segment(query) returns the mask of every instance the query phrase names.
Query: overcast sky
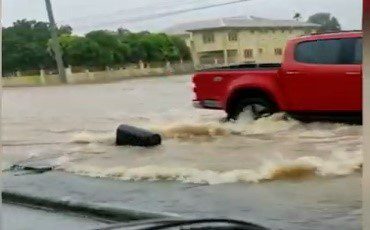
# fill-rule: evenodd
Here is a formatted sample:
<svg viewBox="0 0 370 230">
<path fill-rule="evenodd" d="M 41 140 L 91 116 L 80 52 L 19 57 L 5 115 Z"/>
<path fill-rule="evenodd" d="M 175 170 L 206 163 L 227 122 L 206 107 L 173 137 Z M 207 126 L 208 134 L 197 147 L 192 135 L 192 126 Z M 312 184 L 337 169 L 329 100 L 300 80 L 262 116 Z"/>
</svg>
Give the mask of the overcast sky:
<svg viewBox="0 0 370 230">
<path fill-rule="evenodd" d="M 56 20 L 58 24 L 69 24 L 74 28 L 74 32 L 80 34 L 97 29 L 115 29 L 119 27 L 123 27 L 135 31 L 143 30 L 160 31 L 177 23 L 210 18 L 236 16 L 255 16 L 280 19 L 291 19 L 295 12 L 300 12 L 304 19 L 313 14 L 319 12 L 329 12 L 336 16 L 344 29 L 361 29 L 362 0 L 252 0 L 239 3 L 183 13 L 161 18 L 146 20 L 135 20 L 135 18 L 146 17 L 154 14 L 170 12 L 204 6 L 210 4 L 230 2 L 234 0 L 52 0 Z M 47 21 L 47 17 L 44 4 L 44 0 L 3 0 L 3 22 L 4 26 L 9 26 L 15 21 L 23 18 Z"/>
</svg>

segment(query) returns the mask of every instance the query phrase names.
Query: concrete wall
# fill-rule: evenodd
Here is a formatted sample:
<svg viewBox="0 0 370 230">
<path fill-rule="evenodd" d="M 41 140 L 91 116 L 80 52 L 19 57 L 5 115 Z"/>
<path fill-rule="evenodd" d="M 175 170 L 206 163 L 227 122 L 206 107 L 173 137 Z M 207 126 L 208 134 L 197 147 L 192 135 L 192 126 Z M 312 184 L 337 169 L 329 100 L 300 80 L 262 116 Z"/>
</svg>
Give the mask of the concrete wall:
<svg viewBox="0 0 370 230">
<path fill-rule="evenodd" d="M 275 49 L 278 48 L 284 50 L 287 40 L 302 35 L 315 32 L 315 29 L 300 28 L 288 29 L 269 29 L 258 28 L 254 29 L 235 29 L 238 38 L 237 41 L 229 41 L 228 35 L 231 29 L 223 29 L 207 31 L 197 31 L 192 34 L 191 39 L 191 50 L 195 65 L 200 65 L 202 64 L 200 60 L 203 55 L 211 55 L 217 51 L 222 51 L 225 53 L 234 53 L 230 51 L 236 51 L 236 56 L 227 56 L 228 60 L 226 64 L 234 62 L 238 63 L 247 62 L 254 62 L 258 63 L 265 62 L 281 62 L 282 55 L 275 55 Z M 206 33 L 214 33 L 214 43 L 204 43 L 202 35 Z M 245 58 L 244 51 L 247 49 L 252 49 L 254 54 L 252 58 Z M 218 60 L 219 63 L 225 61 L 223 60 Z M 262 48 L 262 53 L 258 52 Z M 218 54 L 216 58 L 220 59 Z"/>
<path fill-rule="evenodd" d="M 173 75 L 178 74 L 188 74 L 194 72 L 194 67 L 193 63 L 189 62 L 182 63 L 178 63 L 172 64 L 166 67 L 156 68 L 129 68 L 117 70 L 109 70 L 97 72 L 90 72 L 88 71 L 80 73 L 72 73 L 69 71 L 66 71 L 71 73 L 67 75 L 69 85 L 70 84 L 99 83 L 111 82 L 116 81 L 138 77 L 165 76 Z M 63 84 L 58 76 L 59 75 L 45 75 L 41 74 L 40 76 L 31 76 L 9 77 L 2 77 L 2 85 L 5 87 L 28 86 L 55 85 Z"/>
</svg>

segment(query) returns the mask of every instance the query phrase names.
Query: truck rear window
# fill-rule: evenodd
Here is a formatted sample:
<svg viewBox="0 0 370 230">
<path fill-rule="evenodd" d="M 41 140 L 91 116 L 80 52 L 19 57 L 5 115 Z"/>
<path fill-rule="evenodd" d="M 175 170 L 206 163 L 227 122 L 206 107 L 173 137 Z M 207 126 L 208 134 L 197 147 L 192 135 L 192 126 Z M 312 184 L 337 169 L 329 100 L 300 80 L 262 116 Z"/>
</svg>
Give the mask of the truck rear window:
<svg viewBox="0 0 370 230">
<path fill-rule="evenodd" d="M 299 62 L 305 63 L 324 64 L 362 64 L 362 38 L 346 38 L 344 39 L 333 39 L 321 40 L 309 41 L 300 43 L 296 46 L 295 53 L 295 60 Z"/>
</svg>

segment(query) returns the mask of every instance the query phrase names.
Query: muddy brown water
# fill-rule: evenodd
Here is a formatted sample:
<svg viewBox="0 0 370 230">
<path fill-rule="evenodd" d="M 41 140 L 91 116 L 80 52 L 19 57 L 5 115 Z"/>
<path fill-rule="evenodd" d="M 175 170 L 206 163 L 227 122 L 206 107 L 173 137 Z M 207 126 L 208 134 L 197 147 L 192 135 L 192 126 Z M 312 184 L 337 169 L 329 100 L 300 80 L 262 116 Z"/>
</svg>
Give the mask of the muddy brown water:
<svg viewBox="0 0 370 230">
<path fill-rule="evenodd" d="M 110 84 L 58 86 L 54 87 L 7 88 L 3 89 L 3 153 L 2 168 L 7 169 L 13 164 L 20 162 L 47 164 L 53 165 L 59 170 L 91 177 L 112 178 L 119 180 L 177 181 L 181 183 L 191 183 L 207 185 L 238 183 L 245 185 L 271 183 L 301 183 L 303 187 L 314 180 L 326 183 L 331 180 L 355 181 L 359 180 L 362 161 L 361 145 L 362 141 L 361 126 L 332 123 L 319 123 L 303 124 L 294 120 L 284 120 L 280 114 L 252 122 L 247 116 L 235 123 L 222 123 L 218 121 L 226 115 L 222 111 L 197 110 L 191 106 L 192 94 L 190 76 L 177 76 L 130 80 Z M 126 147 L 118 147 L 114 146 L 116 128 L 123 123 L 137 126 L 161 133 L 164 138 L 162 145 L 154 148 Z M 348 187 L 349 201 L 333 197 L 335 205 L 343 205 L 353 211 L 359 210 L 361 185 Z M 359 226 L 358 212 L 353 220 L 354 226 Z"/>
</svg>

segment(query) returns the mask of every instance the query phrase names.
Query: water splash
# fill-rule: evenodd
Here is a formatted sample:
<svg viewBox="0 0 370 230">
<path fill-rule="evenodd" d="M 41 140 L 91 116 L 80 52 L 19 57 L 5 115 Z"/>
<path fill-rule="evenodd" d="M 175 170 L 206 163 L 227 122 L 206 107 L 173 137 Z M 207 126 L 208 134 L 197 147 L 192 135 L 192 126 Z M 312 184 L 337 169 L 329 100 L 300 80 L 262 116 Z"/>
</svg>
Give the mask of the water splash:
<svg viewBox="0 0 370 230">
<path fill-rule="evenodd" d="M 81 144 L 100 143 L 114 143 L 115 138 L 115 134 L 113 133 L 101 133 L 91 132 L 84 131 L 84 132 L 73 133 L 71 140 L 72 143 Z"/>
<path fill-rule="evenodd" d="M 170 125 L 166 124 L 158 126 L 152 126 L 151 129 L 160 133 L 167 138 L 172 138 L 189 139 L 206 136 L 211 137 L 217 137 L 231 135 L 239 135 L 262 134 L 276 133 L 276 132 L 289 130 L 293 128 L 298 126 L 300 123 L 297 121 L 287 118 L 285 114 L 279 113 L 269 117 L 265 117 L 254 121 L 249 118 L 242 118 L 235 122 L 219 123 L 221 122 L 203 122 L 198 124 L 194 121 L 174 123 Z"/>
<path fill-rule="evenodd" d="M 73 164 L 65 165 L 62 170 L 74 173 L 87 176 L 103 178 L 112 178 L 121 180 L 136 181 L 142 180 L 155 181 L 161 180 L 178 181 L 186 183 L 209 184 L 217 184 L 241 182 L 250 183 L 255 183 L 278 180 L 296 180 L 305 179 L 311 177 L 326 177 L 343 176 L 351 174 L 360 170 L 362 165 L 362 155 L 360 151 L 353 152 L 341 150 L 335 150 L 327 159 L 315 156 L 305 156 L 294 159 L 282 159 L 274 161 L 264 162 L 261 166 L 256 169 L 239 169 L 227 171 L 204 170 L 195 168 L 178 167 L 172 166 L 167 167 L 155 165 L 149 165 L 131 168 L 122 166 L 109 168 L 102 168 L 86 165 Z"/>
<path fill-rule="evenodd" d="M 199 139 L 203 137 L 215 138 L 230 135 L 239 135 L 260 134 L 271 133 L 288 130 L 300 124 L 297 121 L 284 119 L 282 114 L 277 114 L 270 117 L 262 118 L 256 121 L 244 122 L 244 120 L 240 120 L 236 122 L 220 123 L 222 122 L 199 122 L 186 120 L 168 124 L 159 122 L 157 124 L 147 125 L 137 125 L 139 126 L 161 134 L 164 138 L 171 139 Z M 80 144 L 101 143 L 113 144 L 115 139 L 115 133 L 105 133 L 82 131 L 84 132 L 78 132 L 73 134 L 71 140 L 72 143 Z"/>
</svg>

